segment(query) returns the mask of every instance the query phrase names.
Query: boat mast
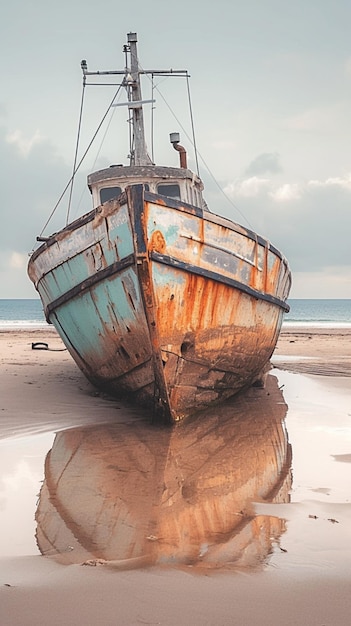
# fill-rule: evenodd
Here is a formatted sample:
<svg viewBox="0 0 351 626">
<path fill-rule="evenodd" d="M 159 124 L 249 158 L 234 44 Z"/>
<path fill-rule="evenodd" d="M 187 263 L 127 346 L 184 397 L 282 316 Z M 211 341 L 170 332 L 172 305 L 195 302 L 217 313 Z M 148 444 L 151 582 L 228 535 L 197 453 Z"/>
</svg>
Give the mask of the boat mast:
<svg viewBox="0 0 351 626">
<path fill-rule="evenodd" d="M 129 161 L 131 166 L 146 166 L 154 164 L 148 153 L 145 138 L 143 111 L 143 104 L 153 104 L 155 100 L 142 100 L 140 75 L 143 74 L 155 76 L 182 76 L 188 79 L 189 75 L 187 70 L 169 70 L 141 69 L 139 66 L 137 50 L 137 33 L 128 33 L 127 38 L 128 43 L 124 45 L 124 51 L 126 59 L 124 70 L 102 71 L 88 71 L 86 59 L 81 62 L 84 85 L 95 84 L 99 83 L 85 83 L 87 77 L 96 76 L 101 77 L 103 76 L 120 75 L 124 76 L 122 84 L 126 89 L 127 93 L 127 102 L 115 103 L 111 103 L 111 107 L 128 105 L 129 114 L 129 123 L 131 124 Z M 128 67 L 128 54 L 129 56 L 129 63 L 130 67 Z"/>
<path fill-rule="evenodd" d="M 139 67 L 137 51 L 137 33 L 128 33 L 128 40 L 130 55 L 130 73 L 127 69 L 127 75 L 125 80 L 128 93 L 129 107 L 132 113 L 132 119 L 133 139 L 130 154 L 130 165 L 152 165 L 152 162 L 148 154 L 145 139 L 141 89 Z"/>
</svg>

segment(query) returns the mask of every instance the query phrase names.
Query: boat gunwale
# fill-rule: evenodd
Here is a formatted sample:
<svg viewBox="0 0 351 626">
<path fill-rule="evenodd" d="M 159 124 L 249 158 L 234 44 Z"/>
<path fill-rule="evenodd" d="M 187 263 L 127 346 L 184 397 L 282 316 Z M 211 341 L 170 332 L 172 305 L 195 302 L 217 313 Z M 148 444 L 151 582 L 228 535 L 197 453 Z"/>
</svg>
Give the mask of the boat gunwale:
<svg viewBox="0 0 351 626">
<path fill-rule="evenodd" d="M 285 256 L 267 239 L 257 234 L 253 231 L 227 218 L 222 217 L 209 211 L 181 201 L 144 190 L 144 200 L 150 202 L 196 216 L 205 221 L 216 224 L 246 237 L 265 247 L 274 254 L 289 268 L 288 262 Z M 43 251 L 56 243 L 64 234 L 75 230 L 93 220 L 107 205 L 118 202 L 119 207 L 127 203 L 127 194 L 125 190 L 118 198 L 110 200 L 102 204 L 81 216 L 60 230 L 49 236 L 42 244 L 31 256 L 30 263 L 34 261 Z M 136 183 L 129 187 L 143 187 L 143 183 Z"/>
</svg>

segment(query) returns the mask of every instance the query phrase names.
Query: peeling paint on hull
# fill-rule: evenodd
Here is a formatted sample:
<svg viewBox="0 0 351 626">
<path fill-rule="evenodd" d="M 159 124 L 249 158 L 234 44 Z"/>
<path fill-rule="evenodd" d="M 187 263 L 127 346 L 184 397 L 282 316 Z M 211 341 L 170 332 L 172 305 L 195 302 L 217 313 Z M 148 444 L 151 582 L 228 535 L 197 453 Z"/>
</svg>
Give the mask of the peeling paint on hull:
<svg viewBox="0 0 351 626">
<path fill-rule="evenodd" d="M 149 406 L 168 421 L 177 421 L 213 403 L 218 403 L 259 379 L 276 345 L 290 288 L 291 276 L 286 260 L 269 242 L 238 225 L 201 209 L 146 192 L 141 185 L 134 185 L 118 199 L 104 204 L 76 221 L 45 242 L 31 257 L 28 272 L 42 300 L 48 321 L 54 325 L 77 364 L 95 385 L 114 394 L 126 394 L 135 402 Z"/>
</svg>

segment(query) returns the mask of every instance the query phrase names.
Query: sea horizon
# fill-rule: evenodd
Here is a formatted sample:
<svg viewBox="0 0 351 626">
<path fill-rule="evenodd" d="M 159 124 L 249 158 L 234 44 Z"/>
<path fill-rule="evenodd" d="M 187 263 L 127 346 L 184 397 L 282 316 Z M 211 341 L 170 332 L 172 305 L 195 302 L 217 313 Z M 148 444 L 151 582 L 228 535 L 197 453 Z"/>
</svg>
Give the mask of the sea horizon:
<svg viewBox="0 0 351 626">
<path fill-rule="evenodd" d="M 288 303 L 290 307 L 290 312 L 285 315 L 283 323 L 283 328 L 308 326 L 313 327 L 334 328 L 351 327 L 351 299 L 313 298 L 315 299 L 301 298 L 288 299 Z M 0 330 L 46 328 L 50 325 L 46 322 L 41 301 L 39 298 L 6 298 L 0 300 Z"/>
</svg>

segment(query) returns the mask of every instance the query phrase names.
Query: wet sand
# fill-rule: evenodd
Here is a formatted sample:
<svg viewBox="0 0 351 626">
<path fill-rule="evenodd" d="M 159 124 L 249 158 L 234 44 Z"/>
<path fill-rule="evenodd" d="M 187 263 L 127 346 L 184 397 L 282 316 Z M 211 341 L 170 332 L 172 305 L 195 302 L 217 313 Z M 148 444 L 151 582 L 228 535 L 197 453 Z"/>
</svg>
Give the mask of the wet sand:
<svg viewBox="0 0 351 626">
<path fill-rule="evenodd" d="M 282 330 L 272 362 L 283 369 L 296 372 L 326 376 L 351 377 L 351 328 L 327 328 L 289 327 Z"/>
<path fill-rule="evenodd" d="M 274 366 L 265 390 L 254 389 L 206 416 L 174 430 L 153 430 L 140 410 L 98 394 L 83 377 L 53 330 L 0 332 L 0 363 L 1 385 L 0 408 L 0 626 L 30 626 L 40 624 L 138 625 L 142 624 L 187 625 L 270 625 L 347 626 L 351 618 L 351 481 L 351 329 L 288 328 L 283 330 L 272 361 Z M 32 342 L 46 342 L 50 350 L 32 350 Z"/>
</svg>

